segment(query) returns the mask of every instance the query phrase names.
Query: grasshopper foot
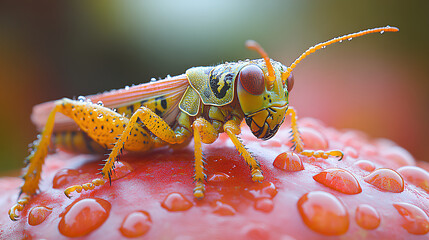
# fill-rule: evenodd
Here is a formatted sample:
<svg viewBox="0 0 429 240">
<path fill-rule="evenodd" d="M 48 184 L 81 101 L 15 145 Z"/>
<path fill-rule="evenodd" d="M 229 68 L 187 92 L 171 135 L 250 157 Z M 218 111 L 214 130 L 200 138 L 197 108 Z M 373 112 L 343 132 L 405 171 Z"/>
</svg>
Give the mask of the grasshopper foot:
<svg viewBox="0 0 429 240">
<path fill-rule="evenodd" d="M 194 193 L 194 197 L 198 199 L 202 199 L 204 197 L 205 187 L 203 183 L 199 182 L 197 182 L 193 192 Z"/>
<path fill-rule="evenodd" d="M 91 182 L 80 185 L 75 185 L 71 186 L 66 189 L 65 188 L 64 194 L 69 198 L 71 198 L 71 193 L 75 191 L 79 193 L 83 191 L 81 190 L 85 190 L 85 191 L 94 189 L 96 186 L 100 186 L 105 184 L 105 180 L 97 178 L 97 179 L 92 180 Z"/>
<path fill-rule="evenodd" d="M 20 198 L 15 205 L 11 207 L 8 213 L 10 218 L 13 221 L 17 221 L 19 218 L 19 214 L 16 212 L 21 212 L 30 199 L 30 197 L 28 196 L 24 196 Z"/>
<path fill-rule="evenodd" d="M 251 174 L 252 176 L 252 180 L 255 182 L 262 182 L 264 178 L 262 173 L 260 169 L 253 169 Z"/>
</svg>

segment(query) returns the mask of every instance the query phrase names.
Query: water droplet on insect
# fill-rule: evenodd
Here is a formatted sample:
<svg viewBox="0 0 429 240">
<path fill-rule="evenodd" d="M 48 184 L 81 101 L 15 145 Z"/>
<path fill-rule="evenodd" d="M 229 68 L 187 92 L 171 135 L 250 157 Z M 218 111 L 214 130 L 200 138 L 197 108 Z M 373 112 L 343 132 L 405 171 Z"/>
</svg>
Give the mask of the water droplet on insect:
<svg viewBox="0 0 429 240">
<path fill-rule="evenodd" d="M 322 49 L 325 49 L 326 47 L 327 46 L 322 46 Z"/>
<path fill-rule="evenodd" d="M 166 77 L 167 79 L 171 78 L 171 75 L 167 75 Z"/>
<path fill-rule="evenodd" d="M 117 112 L 117 109 L 115 108 L 112 109 L 114 110 L 112 111 Z"/>
<path fill-rule="evenodd" d="M 312 177 L 314 180 L 334 190 L 347 194 L 357 194 L 362 192 L 361 186 L 355 177 L 349 172 L 345 170 L 341 169 L 337 169 L 333 168 L 334 169 L 327 169 Z"/>
<path fill-rule="evenodd" d="M 361 227 L 369 230 L 376 229 L 380 224 L 380 217 L 377 211 L 371 206 L 367 204 L 361 204 L 356 208 L 355 219 L 356 223 Z"/>
<path fill-rule="evenodd" d="M 216 201 L 216 206 L 214 208 L 213 213 L 223 216 L 230 216 L 235 215 L 236 212 L 234 208 L 228 204 L 224 203 L 220 201 Z"/>
<path fill-rule="evenodd" d="M 344 42 L 342 41 L 344 40 L 339 40 L 340 43 Z"/>
<path fill-rule="evenodd" d="M 99 119 L 102 119 L 104 116 L 101 112 L 98 116 Z"/>
<path fill-rule="evenodd" d="M 97 105 L 101 106 L 105 106 L 104 105 L 102 101 L 99 101 L 98 100 Z"/>
<path fill-rule="evenodd" d="M 67 184 L 68 184 L 72 181 L 78 178 L 79 174 L 79 172 L 78 170 L 70 169 L 60 169 L 55 175 L 53 179 L 53 188 L 58 189 L 63 187 Z"/>
<path fill-rule="evenodd" d="M 164 200 L 161 204 L 161 206 L 170 211 L 184 211 L 189 209 L 193 206 L 192 202 L 191 202 L 182 195 L 183 194 L 177 193 L 170 193 Z"/>
<path fill-rule="evenodd" d="M 378 169 L 373 172 L 364 178 L 364 181 L 382 190 L 399 193 L 403 191 L 404 189 L 404 181 L 402 177 L 396 171 L 389 169 Z"/>
<path fill-rule="evenodd" d="M 51 214 L 52 210 L 52 209 L 42 206 L 36 206 L 38 207 L 34 207 L 30 210 L 28 218 L 28 223 L 33 226 L 39 225 L 40 224 Z"/>
<path fill-rule="evenodd" d="M 262 198 L 255 201 L 254 207 L 257 211 L 258 210 L 265 212 L 271 212 L 274 207 L 274 205 L 273 200 L 272 200 L 268 198 Z"/>
<path fill-rule="evenodd" d="M 350 41 L 354 38 L 349 38 L 346 40 Z"/>
<path fill-rule="evenodd" d="M 151 78 L 150 81 L 152 82 L 156 82 L 156 78 Z"/>
<path fill-rule="evenodd" d="M 102 199 L 94 198 L 86 198 L 73 203 L 65 209 L 67 210 L 59 215 L 62 217 L 59 223 L 58 228 L 61 234 L 68 237 L 79 237 L 84 236 L 88 234 L 96 229 L 103 224 L 108 217 L 110 213 L 111 205 L 108 201 Z"/>
<path fill-rule="evenodd" d="M 119 229 L 123 236 L 130 238 L 138 237 L 143 235 L 149 231 L 152 225 L 152 221 L 149 214 L 147 212 L 143 211 L 137 211 L 131 213 L 126 216 L 122 223 L 120 228 Z"/>
<path fill-rule="evenodd" d="M 403 217 L 402 221 L 403 219 L 402 227 L 408 231 L 409 233 L 414 234 L 423 235 L 429 232 L 429 221 L 428 217 L 424 211 L 420 208 L 414 205 L 407 203 L 395 203 L 393 205 L 401 216 Z"/>
<path fill-rule="evenodd" d="M 298 155 L 294 153 L 289 152 L 285 152 L 280 154 L 279 154 L 274 161 L 273 164 L 276 168 L 287 171 L 299 171 L 304 170 L 304 167 L 302 161 Z"/>
<path fill-rule="evenodd" d="M 349 215 L 344 205 L 333 195 L 329 193 L 321 191 L 314 191 L 305 194 L 299 199 L 297 204 L 299 212 L 305 224 L 312 230 L 325 235 L 341 235 L 347 232 L 349 225 Z"/>
<path fill-rule="evenodd" d="M 379 33 L 381 34 L 385 33 L 384 32 L 384 30 Z"/>
<path fill-rule="evenodd" d="M 83 96 L 79 96 L 78 99 L 79 102 L 83 102 L 87 99 Z"/>
<path fill-rule="evenodd" d="M 129 86 L 125 86 L 124 90 L 125 88 L 125 90 L 129 90 L 130 87 Z"/>
</svg>

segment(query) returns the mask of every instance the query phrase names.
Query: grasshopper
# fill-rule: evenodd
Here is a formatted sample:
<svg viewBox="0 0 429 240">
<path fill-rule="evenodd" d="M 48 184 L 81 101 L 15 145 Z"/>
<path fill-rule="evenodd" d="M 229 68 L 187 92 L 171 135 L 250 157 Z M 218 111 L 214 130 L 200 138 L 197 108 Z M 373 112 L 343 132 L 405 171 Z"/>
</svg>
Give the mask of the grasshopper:
<svg viewBox="0 0 429 240">
<path fill-rule="evenodd" d="M 204 159 L 201 143 L 212 144 L 218 137 L 219 133 L 225 132 L 249 166 L 252 180 L 259 182 L 264 179 L 259 162 L 244 146 L 239 137 L 241 123 L 244 119 L 255 137 L 265 140 L 272 138 L 276 133 L 287 115 L 291 116 L 291 132 L 292 150 L 302 155 L 325 158 L 332 156 L 342 158 L 343 154 L 340 150 L 322 151 L 304 150 L 298 129 L 296 112 L 289 106 L 288 97 L 294 84 L 293 70 L 299 62 L 312 53 L 331 44 L 375 32 L 397 32 L 397 28 L 388 26 L 361 31 L 346 35 L 315 45 L 307 50 L 288 67 L 269 58 L 265 51 L 254 41 L 247 41 L 246 45 L 249 49 L 256 50 L 262 57 L 261 59 L 240 61 L 205 67 L 196 67 L 188 69 L 185 74 L 121 89 L 71 100 L 67 98 L 34 106 L 32 120 L 42 133 L 33 143 L 31 154 L 27 157 L 23 176 L 24 182 L 17 202 L 9 211 L 9 215 L 12 220 L 17 220 L 24 207 L 39 190 L 42 167 L 50 144 L 80 152 L 97 152 L 110 151 L 101 172 L 102 178 L 95 179 L 88 183 L 67 187 L 64 192 L 68 198 L 73 191 L 79 192 L 93 189 L 111 181 L 112 172 L 118 159 L 123 151 L 142 152 L 165 146 L 176 147 L 186 146 L 194 138 L 195 169 L 195 187 L 193 193 L 194 197 L 199 199 L 204 197 L 205 189 Z"/>
</svg>

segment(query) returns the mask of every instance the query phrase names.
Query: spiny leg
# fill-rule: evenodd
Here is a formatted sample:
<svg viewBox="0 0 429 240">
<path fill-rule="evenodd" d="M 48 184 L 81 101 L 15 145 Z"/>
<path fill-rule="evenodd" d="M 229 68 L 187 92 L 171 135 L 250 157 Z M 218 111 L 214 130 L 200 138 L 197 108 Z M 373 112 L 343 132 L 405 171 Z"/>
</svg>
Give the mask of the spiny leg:
<svg viewBox="0 0 429 240">
<path fill-rule="evenodd" d="M 203 118 L 199 118 L 194 121 L 192 126 L 194 130 L 194 140 L 195 162 L 194 166 L 195 170 L 194 180 L 196 185 L 194 189 L 194 197 L 199 198 L 204 198 L 205 187 L 203 182 L 208 177 L 204 173 L 204 158 L 202 152 L 201 142 L 208 144 L 212 143 L 216 140 L 218 136 L 218 132 L 213 126 L 213 125 Z"/>
<path fill-rule="evenodd" d="M 87 183 L 80 185 L 69 186 L 64 192 L 66 196 L 70 197 L 70 194 L 75 191 L 80 192 L 83 190 L 91 190 L 96 186 L 100 186 L 106 183 L 108 178 L 111 184 L 112 171 L 114 168 L 114 164 L 119 158 L 126 145 L 131 139 L 133 137 L 132 132 L 140 124 L 137 124 L 138 118 L 142 122 L 147 129 L 162 140 L 170 144 L 177 144 L 182 142 L 187 139 L 190 133 L 189 131 L 182 131 L 174 132 L 164 120 L 149 109 L 145 107 L 141 107 L 133 114 L 129 120 L 125 118 L 128 122 L 124 125 L 126 126 L 118 138 L 108 157 L 105 161 L 105 164 L 101 171 L 101 173 L 104 179 L 97 178 Z"/>
<path fill-rule="evenodd" d="M 240 125 L 238 121 L 232 120 L 230 120 L 224 124 L 224 130 L 227 134 L 235 146 L 236 148 L 243 157 L 248 165 L 250 166 L 251 170 L 252 181 L 256 181 L 261 182 L 264 178 L 262 174 L 259 162 L 250 154 L 240 140 L 236 135 L 240 134 L 241 130 L 240 129 Z"/>
<path fill-rule="evenodd" d="M 309 157 L 313 156 L 317 158 L 321 158 L 326 159 L 330 156 L 339 157 L 339 161 L 343 158 L 344 154 L 339 150 L 324 151 L 320 150 L 316 151 L 310 150 L 303 150 L 303 143 L 300 134 L 298 130 L 297 120 L 297 116 L 295 111 L 294 108 L 290 107 L 289 108 L 286 113 L 286 115 L 291 115 L 291 137 L 293 144 L 292 149 L 301 154 Z"/>
</svg>

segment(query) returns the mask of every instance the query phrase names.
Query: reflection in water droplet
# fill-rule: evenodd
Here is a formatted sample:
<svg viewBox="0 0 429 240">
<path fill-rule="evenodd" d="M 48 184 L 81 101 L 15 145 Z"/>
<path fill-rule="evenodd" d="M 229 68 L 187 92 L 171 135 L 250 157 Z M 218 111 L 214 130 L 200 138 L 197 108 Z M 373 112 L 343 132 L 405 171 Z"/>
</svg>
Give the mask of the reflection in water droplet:
<svg viewBox="0 0 429 240">
<path fill-rule="evenodd" d="M 61 234 L 68 237 L 78 237 L 86 235 L 96 229 L 103 224 L 108 217 L 110 213 L 111 205 L 108 201 L 101 199 L 95 199 L 89 198 L 87 199 L 83 199 L 73 203 L 66 208 L 65 212 L 60 215 L 62 217 L 59 223 L 58 227 Z"/>
<path fill-rule="evenodd" d="M 272 199 L 277 193 L 277 189 L 273 183 L 266 181 L 265 182 L 253 184 L 250 188 L 246 188 L 244 194 L 251 199 L 255 199 L 266 198 Z"/>
<path fill-rule="evenodd" d="M 406 166 L 398 169 L 397 171 L 404 179 L 406 181 L 425 190 L 425 191 L 429 193 L 429 173 L 425 170 L 419 167 L 413 166 Z"/>
<path fill-rule="evenodd" d="M 297 154 L 289 152 L 285 152 L 280 154 L 279 154 L 274 161 L 273 164 L 275 167 L 286 171 L 299 171 L 304 170 L 304 167 L 302 162 L 300 158 Z"/>
<path fill-rule="evenodd" d="M 123 236 L 131 238 L 136 237 L 142 236 L 143 235 L 149 231 L 152 225 L 152 222 L 150 216 L 147 212 L 143 211 L 138 211 L 130 213 L 126 216 L 121 225 L 120 229 L 119 229 Z"/>
<path fill-rule="evenodd" d="M 370 172 L 374 171 L 375 169 L 375 164 L 373 162 L 366 160 L 361 160 L 357 161 L 353 164 L 363 170 Z"/>
<path fill-rule="evenodd" d="M 382 190 L 399 193 L 403 191 L 404 189 L 404 181 L 400 175 L 395 171 L 390 169 L 378 169 L 373 172 L 364 178 L 364 181 L 369 183 L 374 186 Z"/>
<path fill-rule="evenodd" d="M 314 231 L 326 235 L 341 235 L 347 232 L 349 225 L 349 218 L 348 213 L 345 207 L 336 197 L 329 193 L 321 191 L 315 191 L 304 194 L 298 201 L 298 209 L 301 216 L 306 225 Z"/>
<path fill-rule="evenodd" d="M 52 209 L 42 206 L 36 206 L 38 207 L 34 207 L 30 210 L 28 218 L 28 223 L 33 226 L 41 224 L 51 213 L 52 211 Z"/>
<path fill-rule="evenodd" d="M 183 211 L 187 210 L 193 206 L 192 202 L 191 202 L 182 195 L 183 194 L 177 193 L 170 193 L 164 200 L 161 204 L 161 206 L 170 211 Z"/>
<path fill-rule="evenodd" d="M 312 177 L 313 179 L 322 184 L 330 188 L 345 194 L 357 194 L 362 192 L 360 185 L 356 178 L 349 172 L 345 170 L 341 169 L 327 169 Z"/>
<path fill-rule="evenodd" d="M 363 228 L 366 229 L 370 230 L 375 229 L 380 225 L 380 217 L 378 213 L 372 206 L 365 204 L 361 204 L 357 207 L 355 215 L 355 219 L 358 225 Z"/>
<path fill-rule="evenodd" d="M 402 227 L 412 234 L 422 235 L 428 233 L 429 231 L 429 222 L 428 217 L 424 211 L 418 207 L 414 205 L 407 203 L 395 203 L 393 205 L 401 216 L 403 217 L 402 221 L 403 219 Z"/>
</svg>

